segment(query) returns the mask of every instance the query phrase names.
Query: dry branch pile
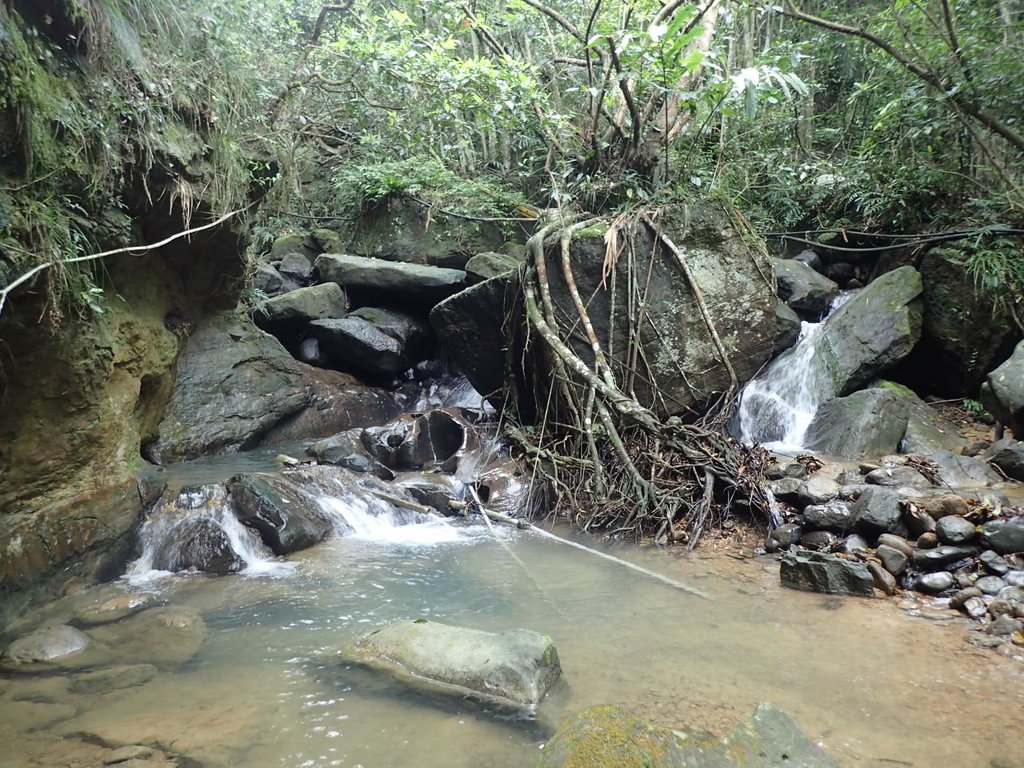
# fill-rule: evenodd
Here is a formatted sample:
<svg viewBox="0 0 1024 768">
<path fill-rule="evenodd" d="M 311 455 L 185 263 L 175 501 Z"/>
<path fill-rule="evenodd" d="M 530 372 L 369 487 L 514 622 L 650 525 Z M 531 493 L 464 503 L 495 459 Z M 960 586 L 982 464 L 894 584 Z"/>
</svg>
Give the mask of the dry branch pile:
<svg viewBox="0 0 1024 768">
<path fill-rule="evenodd" d="M 628 339 L 615 345 L 595 330 L 595 322 L 588 311 L 595 297 L 580 295 L 569 249 L 575 235 L 604 221 L 556 222 L 542 229 L 529 243 L 530 259 L 523 278 L 523 293 L 529 336 L 523 355 L 540 374 L 535 376 L 536 425 L 517 424 L 515 407 L 506 408 L 507 430 L 552 492 L 551 514 L 565 516 L 582 529 L 619 537 L 652 537 L 659 543 L 680 542 L 694 548 L 703 533 L 725 521 L 735 510 L 742 509 L 769 525 L 774 516 L 773 503 L 762 482 L 770 456 L 763 449 L 746 447 L 726 434 L 724 428 L 739 382 L 699 286 L 687 264 L 686 254 L 659 229 L 657 212 L 641 212 L 612 221 L 604 231 L 605 253 L 601 291 L 612 294 L 611 302 L 633 302 Z M 705 403 L 706 410 L 666 416 L 653 386 L 652 369 L 635 324 L 669 322 L 673 319 L 646 315 L 645 275 L 650 276 L 649 261 L 670 256 L 683 274 L 731 383 L 727 391 Z M 575 318 L 551 297 L 552 270 L 560 270 L 559 281 L 568 291 Z M 655 246 L 645 253 L 629 246 L 641 226 Z M 618 295 L 604 282 L 619 268 L 630 277 Z"/>
</svg>

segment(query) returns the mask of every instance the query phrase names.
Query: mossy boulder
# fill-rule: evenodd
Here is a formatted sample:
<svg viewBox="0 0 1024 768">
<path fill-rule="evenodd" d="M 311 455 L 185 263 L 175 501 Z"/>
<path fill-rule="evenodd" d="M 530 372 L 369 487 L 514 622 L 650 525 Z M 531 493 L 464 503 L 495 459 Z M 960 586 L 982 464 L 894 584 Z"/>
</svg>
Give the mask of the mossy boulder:
<svg viewBox="0 0 1024 768">
<path fill-rule="evenodd" d="M 547 744 L 536 768 L 780 768 L 787 765 L 796 768 L 837 768 L 837 764 L 809 739 L 783 711 L 770 704 L 760 704 L 751 716 L 721 740 L 707 735 L 693 736 L 648 722 L 618 706 L 597 706 L 576 714 L 563 723 Z"/>
<path fill-rule="evenodd" d="M 575 714 L 563 724 L 545 746 L 536 768 L 678 768 L 686 765 L 686 737 L 666 727 L 653 724 L 618 706 L 596 706 Z"/>
<path fill-rule="evenodd" d="M 842 396 L 855 390 L 905 358 L 917 343 L 921 333 L 922 307 L 919 297 L 922 291 L 921 276 L 914 268 L 907 266 L 882 275 L 831 315 L 815 343 L 815 355 L 823 361 L 834 392 Z"/>
<path fill-rule="evenodd" d="M 920 391 L 947 397 L 974 397 L 988 372 L 1007 356 L 1020 336 L 1007 310 L 996 305 L 991 297 L 978 289 L 967 268 L 965 253 L 954 249 L 940 248 L 929 251 L 921 261 L 923 316 L 921 340 L 900 370 L 901 376 Z"/>
</svg>

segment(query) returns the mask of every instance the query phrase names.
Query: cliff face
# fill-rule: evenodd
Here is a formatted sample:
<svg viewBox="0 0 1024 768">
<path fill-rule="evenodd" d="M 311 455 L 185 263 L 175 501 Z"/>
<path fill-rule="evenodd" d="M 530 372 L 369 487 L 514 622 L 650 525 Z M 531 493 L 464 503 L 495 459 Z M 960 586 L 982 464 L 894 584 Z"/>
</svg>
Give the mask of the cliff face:
<svg viewBox="0 0 1024 768">
<path fill-rule="evenodd" d="M 218 119 L 204 101 L 170 83 L 167 50 L 177 47 L 190 66 L 201 42 L 167 40 L 168 30 L 153 27 L 169 2 L 148 2 L 150 18 L 120 0 L 16 0 L 0 7 L 0 290 L 45 260 L 53 265 L 6 296 L 0 323 L 0 594 L 41 582 L 58 573 L 96 578 L 111 573 L 123 558 L 129 535 L 153 493 L 140 456 L 140 445 L 153 431 L 167 402 L 175 359 L 191 327 L 206 315 L 235 305 L 244 269 L 245 230 L 242 216 L 148 253 L 132 252 L 82 264 L 60 264 L 68 258 L 155 242 L 190 227 L 200 227 L 226 211 L 247 208 L 252 196 L 244 156 L 226 149 L 225 132 L 238 127 Z M 150 47 L 160 46 L 159 66 Z"/>
</svg>

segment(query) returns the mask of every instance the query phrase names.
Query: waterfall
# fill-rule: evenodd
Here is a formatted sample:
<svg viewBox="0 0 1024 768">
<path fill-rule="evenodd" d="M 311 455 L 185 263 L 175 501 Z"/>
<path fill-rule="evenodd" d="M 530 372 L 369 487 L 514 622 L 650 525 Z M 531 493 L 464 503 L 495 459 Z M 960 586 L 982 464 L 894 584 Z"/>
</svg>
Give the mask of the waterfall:
<svg viewBox="0 0 1024 768">
<path fill-rule="evenodd" d="M 336 528 L 348 538 L 360 539 L 383 543 L 415 546 L 431 545 L 460 540 L 463 535 L 445 519 L 408 510 L 399 509 L 384 501 L 372 498 L 340 498 L 324 496 L 318 499 L 319 504 L 334 523 Z"/>
<path fill-rule="evenodd" d="M 131 584 L 145 583 L 177 571 L 196 567 L 198 562 L 208 562 L 223 558 L 232 559 L 242 573 L 251 574 L 272 573 L 291 569 L 290 565 L 277 561 L 255 532 L 241 524 L 233 512 L 224 487 L 219 484 L 184 489 L 175 496 L 161 500 L 141 529 L 140 536 L 142 554 L 128 566 L 126 576 Z"/>
<path fill-rule="evenodd" d="M 746 444 L 762 443 L 770 450 L 797 452 L 802 449 L 807 431 L 820 405 L 838 394 L 818 349 L 818 343 L 829 319 L 855 292 L 844 292 L 835 299 L 827 316 L 818 323 L 803 322 L 798 340 L 792 348 L 779 356 L 759 375 L 745 386 L 742 392 L 733 431 Z"/>
<path fill-rule="evenodd" d="M 471 383 L 463 376 L 446 376 L 430 384 L 428 388 L 424 389 L 413 408 L 414 411 L 424 411 L 434 408 L 457 407 L 487 413 L 494 413 L 494 408 L 489 405 L 481 394 L 476 391 Z"/>
</svg>

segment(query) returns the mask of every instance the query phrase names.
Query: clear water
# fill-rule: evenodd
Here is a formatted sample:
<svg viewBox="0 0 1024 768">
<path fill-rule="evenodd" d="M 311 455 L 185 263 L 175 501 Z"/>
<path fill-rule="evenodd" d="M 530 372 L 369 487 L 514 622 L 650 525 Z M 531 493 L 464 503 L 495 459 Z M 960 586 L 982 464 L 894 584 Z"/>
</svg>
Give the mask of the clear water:
<svg viewBox="0 0 1024 768">
<path fill-rule="evenodd" d="M 689 555 L 619 546 L 613 554 L 708 593 L 708 601 L 528 531 L 498 527 L 497 538 L 481 525 L 463 525 L 438 536 L 417 534 L 381 539 L 372 532 L 330 540 L 290 558 L 288 572 L 215 578 L 174 576 L 148 585 L 172 606 L 200 612 L 210 631 L 195 659 L 136 688 L 98 695 L 65 695 L 75 717 L 27 732 L 0 680 L 0 765 L 73 765 L 64 734 L 89 734 L 93 743 L 161 743 L 208 766 L 246 768 L 343 766 L 347 768 L 527 768 L 532 765 L 559 717 L 594 704 L 617 702 L 670 727 L 723 733 L 749 714 L 759 700 L 778 703 L 843 765 L 987 768 L 992 756 L 1024 756 L 1024 663 L 974 649 L 964 642 L 965 628 L 909 618 L 891 601 L 829 598 L 779 589 L 776 562 L 735 559 L 715 552 Z M 490 631 L 526 626 L 552 635 L 562 658 L 565 684 L 533 721 L 515 720 L 460 700 L 437 701 L 347 668 L 331 659 L 331 651 L 389 621 L 420 616 Z M 74 609 L 74 598 L 47 608 L 47 621 L 58 621 Z"/>
</svg>

